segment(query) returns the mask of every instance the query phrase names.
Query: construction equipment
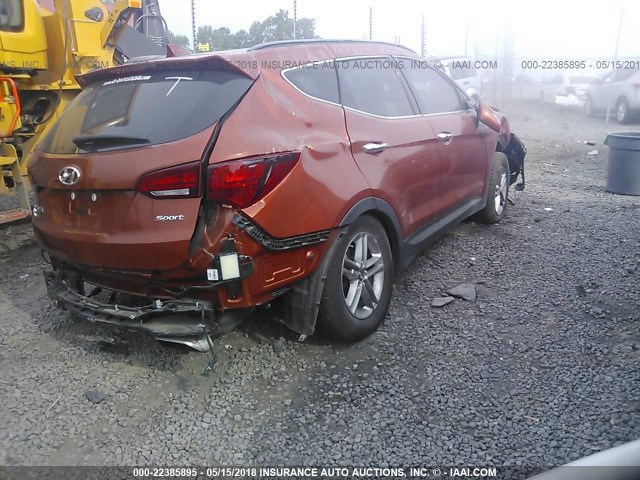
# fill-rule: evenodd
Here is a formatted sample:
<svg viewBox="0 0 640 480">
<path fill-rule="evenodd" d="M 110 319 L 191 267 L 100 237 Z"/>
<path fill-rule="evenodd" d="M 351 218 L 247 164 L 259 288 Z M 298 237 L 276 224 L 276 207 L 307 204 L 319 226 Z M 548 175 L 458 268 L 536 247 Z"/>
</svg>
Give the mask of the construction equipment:
<svg viewBox="0 0 640 480">
<path fill-rule="evenodd" d="M 0 224 L 26 218 L 30 215 L 28 188 L 25 182 L 26 169 L 30 154 L 40 137 L 45 134 L 67 105 L 82 90 L 74 77 L 93 70 L 122 64 L 134 57 L 166 56 L 168 39 L 166 24 L 160 13 L 158 0 L 39 0 L 0 0 L 0 174 L 0 192 L 15 188 L 20 208 L 0 213 Z"/>
</svg>

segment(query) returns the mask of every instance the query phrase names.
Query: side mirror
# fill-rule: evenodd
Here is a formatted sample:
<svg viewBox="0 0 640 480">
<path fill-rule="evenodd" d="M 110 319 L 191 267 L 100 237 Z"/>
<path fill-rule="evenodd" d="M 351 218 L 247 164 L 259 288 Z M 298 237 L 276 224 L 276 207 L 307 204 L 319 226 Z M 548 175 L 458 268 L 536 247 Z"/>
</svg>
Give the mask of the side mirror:
<svg viewBox="0 0 640 480">
<path fill-rule="evenodd" d="M 499 133 L 501 132 L 502 128 L 501 120 L 498 117 L 492 108 L 484 102 L 480 102 L 477 109 L 478 113 L 478 120 L 482 123 L 486 125 L 493 130 Z"/>
</svg>

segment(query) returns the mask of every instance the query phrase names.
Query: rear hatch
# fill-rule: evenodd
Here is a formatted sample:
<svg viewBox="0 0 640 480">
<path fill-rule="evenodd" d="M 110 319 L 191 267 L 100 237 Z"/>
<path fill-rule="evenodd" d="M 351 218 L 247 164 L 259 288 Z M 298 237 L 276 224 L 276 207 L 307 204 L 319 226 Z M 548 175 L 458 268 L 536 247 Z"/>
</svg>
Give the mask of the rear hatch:
<svg viewBox="0 0 640 480">
<path fill-rule="evenodd" d="M 70 105 L 42 141 L 29 167 L 36 194 L 33 224 L 40 241 L 53 254 L 81 264 L 126 270 L 161 270 L 175 268 L 187 260 L 190 241 L 197 224 L 202 195 L 203 154 L 219 121 L 246 92 L 254 81 L 228 64 L 209 62 L 201 66 L 196 63 L 163 62 L 160 67 L 143 71 L 138 67 L 134 72 L 120 69 L 118 75 L 105 78 L 104 74 L 89 84 Z"/>
</svg>

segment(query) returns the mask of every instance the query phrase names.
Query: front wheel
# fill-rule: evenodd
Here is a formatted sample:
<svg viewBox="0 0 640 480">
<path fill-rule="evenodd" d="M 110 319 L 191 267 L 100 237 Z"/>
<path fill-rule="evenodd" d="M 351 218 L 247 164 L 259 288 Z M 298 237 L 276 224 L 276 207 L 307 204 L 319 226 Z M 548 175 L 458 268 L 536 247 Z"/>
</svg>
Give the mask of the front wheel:
<svg viewBox="0 0 640 480">
<path fill-rule="evenodd" d="M 595 115 L 595 110 L 594 110 L 592 101 L 590 97 L 587 97 L 585 101 L 584 108 L 584 112 L 587 117 L 594 117 Z"/>
<path fill-rule="evenodd" d="M 375 218 L 365 215 L 351 224 L 331 258 L 321 300 L 318 318 L 318 329 L 321 334 L 333 340 L 351 342 L 364 338 L 376 330 L 383 321 L 388 309 L 391 297 L 393 277 L 393 260 L 388 238 L 383 227 Z"/>
<path fill-rule="evenodd" d="M 496 152 L 493 159 L 488 191 L 486 205 L 477 215 L 477 220 L 483 223 L 491 224 L 500 222 L 505 215 L 508 203 L 510 171 L 508 158 L 504 153 Z"/>
<path fill-rule="evenodd" d="M 617 103 L 616 108 L 616 113 L 617 119 L 620 124 L 625 124 L 629 123 L 631 117 L 630 112 L 629 104 L 625 98 L 621 98 Z"/>
</svg>

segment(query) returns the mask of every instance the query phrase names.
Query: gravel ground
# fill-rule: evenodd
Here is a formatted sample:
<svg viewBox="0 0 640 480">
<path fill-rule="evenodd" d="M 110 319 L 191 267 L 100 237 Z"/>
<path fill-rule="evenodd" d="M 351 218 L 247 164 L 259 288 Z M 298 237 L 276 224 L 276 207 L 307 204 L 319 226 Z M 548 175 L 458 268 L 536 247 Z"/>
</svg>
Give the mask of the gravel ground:
<svg viewBox="0 0 640 480">
<path fill-rule="evenodd" d="M 41 275 L 43 263 L 35 246 L 21 247 L 0 260 L 0 464 L 17 465 L 328 465 L 456 465 L 552 467 L 640 437 L 640 286 L 640 198 L 605 194 L 607 148 L 602 145 L 607 131 L 601 119 L 586 119 L 577 113 L 559 112 L 533 104 L 506 107 L 514 128 L 529 149 L 526 192 L 514 192 L 508 219 L 496 227 L 465 222 L 418 258 L 397 280 L 389 315 L 379 332 L 357 345 L 336 347 L 315 338 L 301 344 L 283 327 L 259 317 L 215 342 L 219 361 L 209 377 L 200 375 L 210 357 L 180 349 L 160 346 L 147 337 L 77 321 L 49 305 Z M 431 301 L 462 282 L 476 285 L 477 301 L 458 300 L 440 309 L 431 308 Z M 108 397 L 95 405 L 84 396 L 90 390 Z M 599 143 L 595 148 L 582 144 L 584 139 Z M 600 150 L 597 156 L 586 155 L 593 148 Z"/>
</svg>

